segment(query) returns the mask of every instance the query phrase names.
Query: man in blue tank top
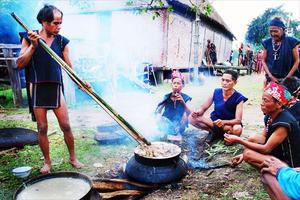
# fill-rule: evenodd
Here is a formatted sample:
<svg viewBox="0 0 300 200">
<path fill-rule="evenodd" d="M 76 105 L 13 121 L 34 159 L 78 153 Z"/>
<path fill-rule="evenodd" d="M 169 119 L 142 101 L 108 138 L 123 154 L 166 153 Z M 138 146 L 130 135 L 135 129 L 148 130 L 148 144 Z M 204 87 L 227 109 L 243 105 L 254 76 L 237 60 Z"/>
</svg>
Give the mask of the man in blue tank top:
<svg viewBox="0 0 300 200">
<path fill-rule="evenodd" d="M 234 89 L 235 84 L 236 86 L 238 76 L 237 72 L 232 70 L 226 70 L 223 74 L 221 80 L 222 88 L 216 88 L 214 91 L 197 111 L 192 112 L 189 118 L 190 123 L 194 126 L 208 131 L 210 132 L 209 137 L 211 137 L 211 141 L 215 139 L 224 138 L 224 134 L 225 132 L 239 136 L 241 135 L 242 131 L 242 123 L 243 105 L 248 99 L 240 93 Z M 205 112 L 209 109 L 212 104 L 214 104 L 214 109 L 210 115 L 210 118 L 204 116 Z"/>
<path fill-rule="evenodd" d="M 37 19 L 42 26 L 40 30 L 36 32 L 21 33 L 22 41 L 22 45 L 20 54 L 17 60 L 17 64 L 18 68 L 26 67 L 29 73 L 29 77 L 28 79 L 30 91 L 30 98 L 37 124 L 39 136 L 38 138 L 40 147 L 42 151 L 44 159 L 44 164 L 40 171 L 42 173 L 49 173 L 51 169 L 51 161 L 49 151 L 49 142 L 47 134 L 48 127 L 47 116 L 47 110 L 52 109 L 56 116 L 59 123 L 60 127 L 64 134 L 64 138 L 67 145 L 70 157 L 69 156 L 69 161 L 72 166 L 76 168 L 81 168 L 83 165 L 76 158 L 74 147 L 74 138 L 70 126 L 67 107 L 62 91 L 63 85 L 61 69 L 60 65 L 43 49 L 39 43 L 39 39 L 43 40 L 47 45 L 71 67 L 73 67 L 69 57 L 69 50 L 68 46 L 69 40 L 59 34 L 63 17 L 63 13 L 57 7 L 50 5 L 46 5 L 38 12 Z"/>
</svg>

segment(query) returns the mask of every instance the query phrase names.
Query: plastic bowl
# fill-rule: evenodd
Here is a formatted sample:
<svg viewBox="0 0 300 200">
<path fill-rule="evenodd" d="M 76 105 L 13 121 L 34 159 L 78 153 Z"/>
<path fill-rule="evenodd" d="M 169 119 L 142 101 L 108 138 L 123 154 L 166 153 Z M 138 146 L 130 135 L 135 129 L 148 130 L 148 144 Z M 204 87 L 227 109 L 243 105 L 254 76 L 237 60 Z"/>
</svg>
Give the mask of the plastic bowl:
<svg viewBox="0 0 300 200">
<path fill-rule="evenodd" d="M 30 175 L 32 168 L 28 166 L 22 166 L 24 167 L 19 167 L 12 170 L 12 173 L 16 176 L 20 178 L 24 178 Z"/>
</svg>

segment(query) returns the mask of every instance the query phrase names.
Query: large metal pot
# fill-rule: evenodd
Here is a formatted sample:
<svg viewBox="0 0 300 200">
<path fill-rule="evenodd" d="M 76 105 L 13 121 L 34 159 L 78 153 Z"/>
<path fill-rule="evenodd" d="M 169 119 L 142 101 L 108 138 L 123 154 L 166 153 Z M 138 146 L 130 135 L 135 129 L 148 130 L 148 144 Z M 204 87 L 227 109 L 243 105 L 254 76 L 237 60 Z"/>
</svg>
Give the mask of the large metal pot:
<svg viewBox="0 0 300 200">
<path fill-rule="evenodd" d="M 89 185 L 89 187 L 88 191 L 83 193 L 80 197 L 79 199 L 82 200 L 90 200 L 92 191 L 92 186 L 93 184 L 91 179 L 87 176 L 83 174 L 75 172 L 59 172 L 57 173 L 52 173 L 39 176 L 35 178 L 29 180 L 25 182 L 18 188 L 14 194 L 13 199 L 14 200 L 19 200 L 17 199 L 21 196 L 20 194 L 31 186 L 35 186 L 34 185 L 50 179 L 59 178 L 71 178 L 78 179 L 82 180 Z M 78 188 L 76 188 L 77 191 L 81 189 L 80 188 L 79 186 Z M 48 198 L 46 197 L 42 197 L 46 199 Z"/>
<path fill-rule="evenodd" d="M 175 144 L 163 142 L 152 142 L 150 146 L 146 146 L 144 147 L 140 145 L 136 147 L 134 152 L 135 158 L 137 161 L 143 164 L 153 166 L 162 166 L 171 165 L 177 162 L 179 159 L 181 152 L 181 148 Z M 155 155 L 155 151 L 162 151 Z M 154 152 L 150 152 L 149 156 L 149 152 L 147 154 L 147 151 L 152 151 Z"/>
<path fill-rule="evenodd" d="M 160 142 L 152 142 L 151 145 L 155 146 L 155 144 L 159 143 L 159 145 L 167 145 L 171 151 L 164 156 L 162 155 L 157 156 L 147 155 L 140 151 L 142 146 L 139 146 L 135 149 L 134 156 L 127 162 L 125 171 L 128 176 L 138 181 L 146 183 L 155 184 L 164 184 L 174 182 L 179 180 L 187 174 L 187 166 L 185 162 L 180 157 L 181 152 L 181 148 L 176 145 L 170 143 Z"/>
</svg>

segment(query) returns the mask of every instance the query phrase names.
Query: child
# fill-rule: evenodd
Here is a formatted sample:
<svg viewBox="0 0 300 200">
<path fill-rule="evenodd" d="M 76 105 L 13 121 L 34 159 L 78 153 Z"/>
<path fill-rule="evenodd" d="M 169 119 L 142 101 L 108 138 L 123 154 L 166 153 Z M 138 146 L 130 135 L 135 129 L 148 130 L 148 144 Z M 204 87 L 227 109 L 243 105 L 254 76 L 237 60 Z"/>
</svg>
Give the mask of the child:
<svg viewBox="0 0 300 200">
<path fill-rule="evenodd" d="M 156 113 L 162 113 L 162 119 L 159 128 L 163 130 L 167 134 L 174 135 L 178 135 L 183 133 L 185 129 L 188 125 L 188 115 L 190 114 L 190 110 L 187 104 L 193 98 L 181 92 L 184 86 L 183 75 L 177 71 L 173 71 L 171 81 L 172 79 L 172 92 L 165 95 L 162 102 L 159 103 L 156 109 Z"/>
</svg>

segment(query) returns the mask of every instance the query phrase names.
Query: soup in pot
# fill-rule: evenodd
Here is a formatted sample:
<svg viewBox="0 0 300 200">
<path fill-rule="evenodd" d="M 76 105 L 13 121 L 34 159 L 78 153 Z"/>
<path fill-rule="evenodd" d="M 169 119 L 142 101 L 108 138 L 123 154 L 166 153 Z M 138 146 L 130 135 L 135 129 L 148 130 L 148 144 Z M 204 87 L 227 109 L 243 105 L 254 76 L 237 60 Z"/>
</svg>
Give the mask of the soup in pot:
<svg viewBox="0 0 300 200">
<path fill-rule="evenodd" d="M 64 177 L 55 177 L 57 178 L 52 178 L 43 180 L 35 183 L 26 187 L 18 194 L 17 199 L 18 200 L 43 200 L 56 199 L 73 200 L 77 200 L 85 196 L 89 191 L 91 187 L 89 183 L 83 179 Z"/>
</svg>

